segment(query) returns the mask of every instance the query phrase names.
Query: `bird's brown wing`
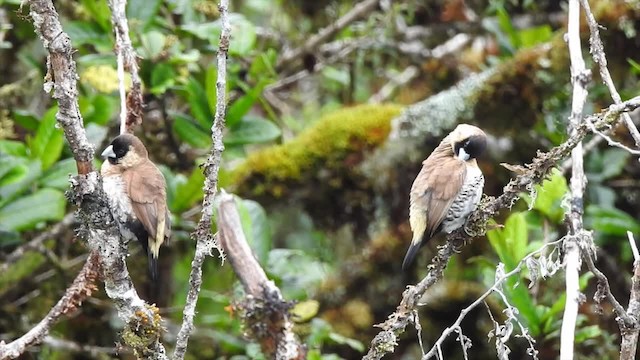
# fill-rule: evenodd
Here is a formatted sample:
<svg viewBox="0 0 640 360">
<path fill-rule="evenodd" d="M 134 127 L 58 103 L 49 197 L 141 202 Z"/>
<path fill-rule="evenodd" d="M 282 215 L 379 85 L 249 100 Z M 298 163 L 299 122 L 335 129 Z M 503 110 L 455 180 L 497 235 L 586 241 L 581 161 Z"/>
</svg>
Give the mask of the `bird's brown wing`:
<svg viewBox="0 0 640 360">
<path fill-rule="evenodd" d="M 161 243 L 165 239 L 157 239 L 158 225 L 159 216 L 165 217 L 164 222 L 164 234 L 163 238 L 169 237 L 170 226 L 166 206 L 166 196 L 165 181 L 161 172 L 149 160 L 138 166 L 134 171 L 128 171 L 124 174 L 129 178 L 127 182 L 129 185 L 128 192 L 132 202 L 132 207 L 135 214 L 149 234 L 149 237 Z"/>
<path fill-rule="evenodd" d="M 463 184 L 466 172 L 466 168 L 463 162 L 452 156 L 435 156 L 429 158 L 423 162 L 423 167 L 421 171 L 414 182 L 411 193 L 411 202 L 418 208 L 423 210 L 426 215 L 426 227 L 424 235 L 430 237 L 434 236 L 438 228 L 444 219 L 455 198 L 459 192 Z"/>
</svg>

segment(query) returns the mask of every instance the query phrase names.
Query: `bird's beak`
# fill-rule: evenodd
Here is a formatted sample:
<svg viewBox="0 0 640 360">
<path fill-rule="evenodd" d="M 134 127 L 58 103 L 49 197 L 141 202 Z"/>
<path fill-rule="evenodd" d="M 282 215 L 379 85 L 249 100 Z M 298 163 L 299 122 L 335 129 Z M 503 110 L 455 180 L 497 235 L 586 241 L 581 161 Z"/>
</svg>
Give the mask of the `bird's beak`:
<svg viewBox="0 0 640 360">
<path fill-rule="evenodd" d="M 465 161 L 469 160 L 470 159 L 470 155 L 463 149 L 465 148 L 460 148 L 459 150 L 458 157 L 460 160 Z"/>
<path fill-rule="evenodd" d="M 103 157 L 116 158 L 116 155 L 113 150 L 113 146 L 111 145 L 110 145 L 102 152 L 101 156 Z"/>
</svg>

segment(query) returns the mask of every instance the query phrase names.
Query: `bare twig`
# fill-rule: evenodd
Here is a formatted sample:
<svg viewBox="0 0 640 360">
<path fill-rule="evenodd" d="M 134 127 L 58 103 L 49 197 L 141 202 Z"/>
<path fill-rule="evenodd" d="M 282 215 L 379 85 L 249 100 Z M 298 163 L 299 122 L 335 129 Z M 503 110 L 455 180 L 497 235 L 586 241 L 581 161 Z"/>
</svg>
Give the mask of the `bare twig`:
<svg viewBox="0 0 640 360">
<path fill-rule="evenodd" d="M 388 100 L 397 89 L 405 85 L 411 81 L 418 76 L 419 72 L 416 66 L 408 66 L 403 72 L 392 77 L 388 83 L 383 86 L 380 90 L 369 99 L 368 103 L 381 103 Z"/>
<path fill-rule="evenodd" d="M 94 358 L 98 358 L 104 354 L 115 355 L 123 354 L 129 352 L 125 349 L 119 349 L 115 347 L 105 347 L 88 345 L 75 342 L 50 336 L 46 336 L 43 341 L 43 343 L 54 349 L 59 349 L 77 353 L 84 353 Z"/>
<path fill-rule="evenodd" d="M 565 273 L 566 303 L 564 311 L 561 332 L 560 359 L 574 359 L 573 355 L 575 335 L 575 329 L 580 299 L 579 282 L 579 271 L 581 266 L 578 234 L 584 233 L 582 216 L 583 212 L 583 197 L 586 180 L 583 165 L 583 151 L 581 140 L 571 152 L 572 166 L 572 173 L 570 181 L 571 196 L 570 207 L 565 215 L 569 228 L 569 234 L 564 240 L 565 258 Z M 571 79 L 573 87 L 572 110 L 569 119 L 569 135 L 573 136 L 583 121 L 583 110 L 586 99 L 588 93 L 586 87 L 591 78 L 591 72 L 587 70 L 582 55 L 580 36 L 580 5 L 578 0 L 569 0 L 568 45 L 571 64 Z M 586 241 L 591 240 L 591 236 L 585 237 Z"/>
<path fill-rule="evenodd" d="M 282 69 L 299 59 L 307 53 L 312 52 L 322 43 L 326 41 L 338 32 L 357 20 L 365 16 L 375 10 L 380 0 L 364 0 L 353 7 L 350 11 L 330 25 L 322 29 L 316 34 L 312 36 L 301 46 L 295 49 L 287 51 L 279 60 L 276 66 L 277 69 Z"/>
<path fill-rule="evenodd" d="M 180 359 L 184 358 L 188 344 L 188 340 L 194 328 L 193 321 L 196 306 L 202 282 L 202 265 L 206 255 L 210 255 L 214 247 L 218 250 L 220 256 L 224 261 L 224 254 L 216 239 L 211 232 L 211 219 L 213 215 L 213 202 L 217 192 L 218 176 L 222 153 L 224 151 L 223 134 L 226 112 L 226 81 L 227 59 L 231 30 L 228 11 L 229 0 L 220 0 L 219 9 L 222 27 L 217 56 L 217 79 L 216 84 L 217 92 L 215 117 L 212 127 L 212 148 L 203 170 L 205 176 L 204 195 L 202 210 L 202 215 L 195 230 L 192 234 L 192 238 L 196 240 L 196 251 L 192 264 L 189 280 L 190 285 L 183 314 L 183 322 L 177 337 L 176 347 L 174 353 L 174 359 Z"/>
<path fill-rule="evenodd" d="M 78 234 L 87 240 L 90 248 L 97 253 L 103 273 L 106 293 L 113 300 L 119 316 L 127 325 L 124 330 L 130 340 L 138 336 L 141 341 L 127 342 L 138 355 L 160 359 L 166 358 L 164 348 L 160 341 L 161 326 L 159 317 L 154 309 L 149 307 L 139 297 L 132 283 L 125 263 L 126 247 L 121 241 L 120 231 L 113 220 L 99 175 L 94 170 L 92 164 L 94 149 L 87 139 L 78 105 L 77 74 L 70 38 L 63 30 L 56 10 L 51 0 L 29 0 L 30 14 L 35 29 L 47 53 L 47 70 L 44 87 L 47 92 L 53 90 L 53 97 L 58 101 L 59 109 L 55 117 L 63 129 L 71 150 L 76 161 L 79 175 L 71 178 L 71 188 L 68 194 L 69 200 L 78 207 L 77 217 L 81 224 Z"/>
<path fill-rule="evenodd" d="M 463 320 L 472 310 L 485 301 L 485 299 L 495 291 L 501 289 L 506 280 L 512 276 L 520 273 L 525 265 L 527 264 L 528 260 L 544 252 L 549 247 L 556 246 L 562 242 L 562 239 L 545 244 L 538 249 L 530 253 L 520 261 L 514 269 L 500 276 L 496 276 L 496 280 L 493 285 L 472 303 L 462 310 L 456 321 L 443 332 L 433 345 L 429 352 L 423 356 L 423 360 L 429 359 L 436 355 L 437 349 L 441 347 L 445 339 L 454 332 L 456 328 L 460 327 Z M 500 267 L 505 267 L 501 263 L 496 271 L 498 275 Z"/>
<path fill-rule="evenodd" d="M 115 35 L 116 43 L 115 48 L 117 59 L 117 69 L 119 84 L 120 101 L 121 105 L 120 114 L 120 134 L 127 132 L 133 133 L 134 127 L 142 124 L 142 107 L 143 103 L 141 86 L 141 82 L 138 72 L 137 56 L 130 40 L 128 22 L 126 16 L 126 0 L 109 0 L 108 4 L 111 11 L 111 19 Z M 125 72 L 128 69 L 131 75 L 132 86 L 129 95 L 126 95 Z"/>
<path fill-rule="evenodd" d="M 590 8 L 588 0 L 579 0 L 585 12 L 587 21 L 591 32 L 590 41 L 591 46 L 590 51 L 594 60 L 599 65 L 600 74 L 603 81 L 607 87 L 615 104 L 619 104 L 622 100 L 614 84 L 608 69 L 606 56 L 604 51 L 604 47 L 599 34 L 599 26 Z M 627 127 L 634 140 L 636 147 L 640 149 L 640 134 L 628 113 L 621 114 L 625 125 Z M 608 140 L 611 145 L 612 142 Z"/>
<path fill-rule="evenodd" d="M 17 261 L 27 252 L 37 250 L 43 252 L 45 252 L 43 248 L 43 242 L 49 239 L 56 238 L 64 231 L 68 229 L 71 225 L 75 223 L 75 217 L 73 213 L 69 213 L 60 222 L 52 226 L 49 230 L 38 235 L 28 242 L 20 246 L 5 257 L 3 262 L 0 266 L 0 273 L 6 271 L 11 265 Z"/>
<path fill-rule="evenodd" d="M 220 197 L 220 203 L 218 213 L 218 225 L 220 241 L 236 274 L 242 283 L 247 295 L 243 302 L 238 306 L 243 316 L 249 335 L 260 343 L 263 353 L 269 358 L 282 360 L 305 359 L 305 354 L 304 348 L 300 343 L 293 332 L 293 323 L 289 320 L 288 311 L 291 305 L 283 299 L 280 291 L 273 282 L 268 279 L 264 271 L 255 258 L 246 240 L 235 204 L 233 196 L 223 192 Z"/>
<path fill-rule="evenodd" d="M 42 342 L 49 332 L 53 324 L 62 316 L 72 312 L 80 306 L 83 300 L 90 296 L 92 292 L 97 289 L 95 283 L 99 276 L 99 267 L 98 254 L 94 252 L 87 260 L 84 266 L 65 294 L 41 321 L 23 336 L 7 344 L 0 342 L 0 359 L 14 359 L 20 356 L 28 347 Z"/>
<path fill-rule="evenodd" d="M 530 164 L 525 165 L 525 170 L 503 188 L 503 194 L 496 198 L 485 198 L 470 217 L 465 226 L 466 230 L 459 230 L 447 236 L 447 243 L 441 247 L 429 266 L 429 273 L 415 286 L 410 286 L 405 290 L 401 302 L 395 312 L 391 314 L 385 322 L 379 325 L 383 330 L 373 339 L 368 353 L 363 359 L 380 359 L 387 353 L 392 352 L 397 344 L 397 338 L 399 334 L 403 333 L 407 325 L 411 323 L 413 310 L 417 308 L 419 299 L 423 296 L 424 292 L 442 277 L 442 273 L 449 259 L 462 244 L 472 238 L 483 234 L 486 230 L 486 222 L 502 209 L 509 208 L 520 198 L 521 193 L 529 191 L 530 187 L 541 182 L 557 164 L 561 160 L 567 157 L 572 150 L 590 133 L 587 124 L 583 121 L 571 136 L 564 143 L 551 149 L 547 153 L 539 152 Z M 588 121 L 592 121 L 598 130 L 604 129 L 617 121 L 620 114 L 640 107 L 640 95 L 623 103 L 612 105 L 604 111 L 588 117 Z"/>
</svg>

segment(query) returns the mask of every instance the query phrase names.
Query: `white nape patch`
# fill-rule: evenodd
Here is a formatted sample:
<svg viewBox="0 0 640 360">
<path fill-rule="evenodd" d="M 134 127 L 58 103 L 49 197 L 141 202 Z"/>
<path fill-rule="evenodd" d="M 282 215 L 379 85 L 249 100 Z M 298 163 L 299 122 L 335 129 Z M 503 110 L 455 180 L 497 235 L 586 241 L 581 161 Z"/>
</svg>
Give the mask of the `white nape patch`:
<svg viewBox="0 0 640 360">
<path fill-rule="evenodd" d="M 462 146 L 459 150 L 458 154 L 458 158 L 463 161 L 466 161 L 470 159 L 470 155 L 467 153 L 466 152 Z"/>
</svg>

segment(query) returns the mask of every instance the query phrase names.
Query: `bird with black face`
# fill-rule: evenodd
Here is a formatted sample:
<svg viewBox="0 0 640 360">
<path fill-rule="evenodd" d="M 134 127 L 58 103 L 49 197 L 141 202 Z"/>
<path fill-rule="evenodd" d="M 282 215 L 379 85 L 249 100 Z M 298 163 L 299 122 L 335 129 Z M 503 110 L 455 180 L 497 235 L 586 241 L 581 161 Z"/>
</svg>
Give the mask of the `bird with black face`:
<svg viewBox="0 0 640 360">
<path fill-rule="evenodd" d="M 480 128 L 466 124 L 460 124 L 447 136 L 440 143 L 427 159 L 423 161 L 423 166 L 413 183 L 410 194 L 409 220 L 413 235 L 412 241 L 404 259 L 402 267 L 405 271 L 413 261 L 419 249 L 430 239 L 439 233 L 450 233 L 464 225 L 468 216 L 475 208 L 481 198 L 484 185 L 484 177 L 475 159 L 486 149 L 486 135 Z"/>
<path fill-rule="evenodd" d="M 140 139 L 131 134 L 122 134 L 113 139 L 111 143 L 101 154 L 106 159 L 101 168 L 104 190 L 109 200 L 111 211 L 120 228 L 121 233 L 126 240 L 138 239 L 148 256 L 149 269 L 152 279 L 156 280 L 158 276 L 157 264 L 160 247 L 170 236 L 170 216 L 166 203 L 166 183 L 163 175 L 148 157 L 148 152 Z"/>
</svg>

